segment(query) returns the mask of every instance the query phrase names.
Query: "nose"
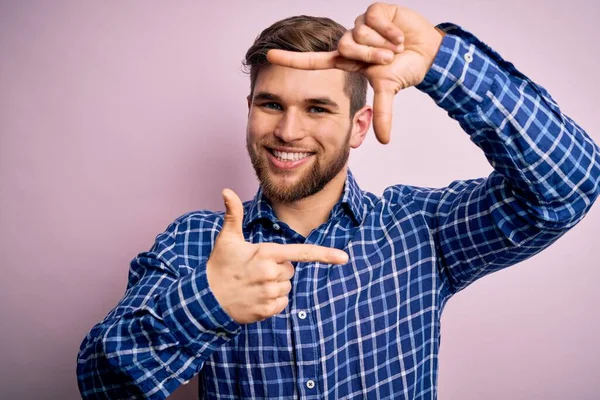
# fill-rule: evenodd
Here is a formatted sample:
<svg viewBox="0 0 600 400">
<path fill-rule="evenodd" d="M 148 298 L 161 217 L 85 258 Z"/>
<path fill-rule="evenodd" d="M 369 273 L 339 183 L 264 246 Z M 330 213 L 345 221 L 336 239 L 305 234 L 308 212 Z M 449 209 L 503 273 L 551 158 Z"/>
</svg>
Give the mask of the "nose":
<svg viewBox="0 0 600 400">
<path fill-rule="evenodd" d="M 303 126 L 302 122 L 298 116 L 292 110 L 288 109 L 283 112 L 281 118 L 275 128 L 274 135 L 280 139 L 285 142 L 291 142 L 302 139 L 305 135 L 305 130 Z"/>
</svg>

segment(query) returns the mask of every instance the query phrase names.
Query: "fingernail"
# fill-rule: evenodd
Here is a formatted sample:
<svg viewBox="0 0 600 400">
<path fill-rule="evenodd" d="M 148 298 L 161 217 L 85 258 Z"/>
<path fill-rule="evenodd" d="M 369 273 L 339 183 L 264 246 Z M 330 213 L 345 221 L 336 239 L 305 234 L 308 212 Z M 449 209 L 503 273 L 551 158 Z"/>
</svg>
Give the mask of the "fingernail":
<svg viewBox="0 0 600 400">
<path fill-rule="evenodd" d="M 393 56 L 388 53 L 385 53 L 382 58 L 382 60 L 386 63 L 388 63 L 392 61 L 393 60 Z"/>
<path fill-rule="evenodd" d="M 341 252 L 344 254 L 340 254 L 340 259 L 345 263 L 347 263 L 349 260 L 349 255 L 345 252 Z"/>
<path fill-rule="evenodd" d="M 398 36 L 396 39 L 397 44 L 402 44 L 404 41 L 404 37 L 402 36 Z"/>
</svg>

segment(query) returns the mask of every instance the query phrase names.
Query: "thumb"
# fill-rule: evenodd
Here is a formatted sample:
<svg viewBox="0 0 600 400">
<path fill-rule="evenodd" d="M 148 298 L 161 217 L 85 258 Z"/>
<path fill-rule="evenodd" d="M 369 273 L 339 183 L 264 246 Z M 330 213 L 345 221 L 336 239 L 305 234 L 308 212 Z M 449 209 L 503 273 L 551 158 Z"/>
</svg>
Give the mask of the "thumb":
<svg viewBox="0 0 600 400">
<path fill-rule="evenodd" d="M 378 90 L 374 92 L 373 113 L 373 126 L 375 134 L 379 142 L 383 144 L 389 143 L 392 123 L 392 115 L 394 96 L 395 95 L 393 91 L 385 90 Z"/>
<path fill-rule="evenodd" d="M 243 238 L 242 224 L 244 213 L 243 205 L 240 199 L 234 191 L 230 189 L 224 189 L 222 192 L 224 203 L 226 208 L 223 225 L 220 235 L 224 234 L 237 236 Z"/>
</svg>

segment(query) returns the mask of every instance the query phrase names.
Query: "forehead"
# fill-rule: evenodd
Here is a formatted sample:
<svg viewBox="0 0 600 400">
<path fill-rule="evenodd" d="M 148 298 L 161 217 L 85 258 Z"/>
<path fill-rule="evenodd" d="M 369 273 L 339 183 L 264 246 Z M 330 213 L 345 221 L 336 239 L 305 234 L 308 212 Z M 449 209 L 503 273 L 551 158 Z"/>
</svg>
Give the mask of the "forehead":
<svg viewBox="0 0 600 400">
<path fill-rule="evenodd" d="M 345 79 L 346 75 L 344 71 L 335 69 L 321 70 L 304 70 L 296 69 L 274 65 L 267 65 L 262 67 L 257 77 L 254 88 L 254 93 L 263 92 L 267 92 L 275 94 L 287 101 L 296 101 L 300 102 L 308 98 L 312 98 L 329 97 L 341 106 L 349 103 L 349 97 L 344 93 Z"/>
</svg>

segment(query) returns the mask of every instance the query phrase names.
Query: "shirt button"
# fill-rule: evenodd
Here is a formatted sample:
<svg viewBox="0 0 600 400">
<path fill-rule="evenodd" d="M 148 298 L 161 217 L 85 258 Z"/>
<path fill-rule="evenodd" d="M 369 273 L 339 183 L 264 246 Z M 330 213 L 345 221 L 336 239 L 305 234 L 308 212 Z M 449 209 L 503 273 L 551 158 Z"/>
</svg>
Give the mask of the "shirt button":
<svg viewBox="0 0 600 400">
<path fill-rule="evenodd" d="M 227 336 L 227 334 L 223 332 L 219 332 L 218 331 L 217 336 L 221 338 L 226 338 Z"/>
<path fill-rule="evenodd" d="M 298 317 L 303 320 L 307 317 L 307 315 L 306 311 L 302 310 L 301 309 L 298 313 Z"/>
<path fill-rule="evenodd" d="M 184 380 L 183 385 L 185 385 L 189 384 L 190 381 L 188 380 L 186 381 L 185 382 Z"/>
<path fill-rule="evenodd" d="M 473 61 L 473 54 L 469 52 L 464 55 L 464 58 L 467 63 L 469 63 Z"/>
<path fill-rule="evenodd" d="M 275 230 L 280 230 L 280 225 L 276 223 L 275 224 L 274 222 L 273 227 Z"/>
<path fill-rule="evenodd" d="M 312 380 L 308 380 L 306 383 L 307 388 L 310 389 L 314 388 L 315 386 L 315 382 Z"/>
</svg>

